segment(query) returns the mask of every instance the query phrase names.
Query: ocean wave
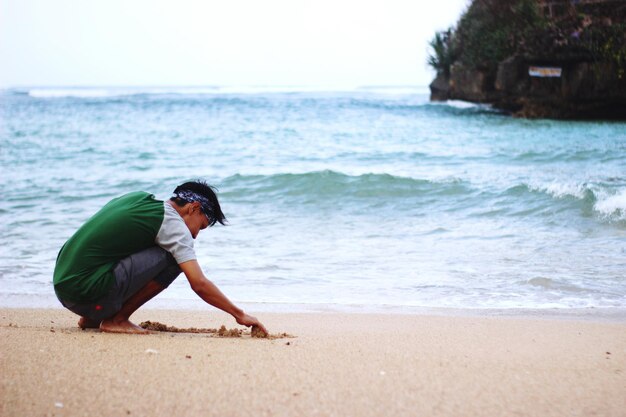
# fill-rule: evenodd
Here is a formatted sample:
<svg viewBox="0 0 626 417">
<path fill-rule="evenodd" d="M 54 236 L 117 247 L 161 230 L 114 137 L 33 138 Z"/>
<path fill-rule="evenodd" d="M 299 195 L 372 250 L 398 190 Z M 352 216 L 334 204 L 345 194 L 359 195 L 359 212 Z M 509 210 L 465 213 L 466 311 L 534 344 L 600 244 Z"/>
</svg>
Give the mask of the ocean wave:
<svg viewBox="0 0 626 417">
<path fill-rule="evenodd" d="M 605 195 L 594 204 L 594 209 L 606 217 L 612 218 L 613 217 L 620 220 L 626 220 L 626 188 L 625 188 L 618 191 L 617 193 L 609 195 Z"/>
<path fill-rule="evenodd" d="M 488 104 L 468 102 L 469 101 L 455 100 L 449 100 L 445 101 L 429 101 L 428 105 L 432 107 L 438 107 L 458 109 L 471 109 L 490 110 L 494 111 L 492 106 Z"/>
<path fill-rule="evenodd" d="M 361 203 L 379 205 L 391 204 L 409 207 L 440 204 L 448 210 L 469 209 L 476 216 L 476 210 L 486 216 L 517 216 L 556 210 L 577 210 L 585 217 L 594 214 L 603 220 L 620 222 L 626 219 L 626 188 L 609 187 L 599 184 L 549 182 L 545 183 L 520 183 L 504 189 L 475 184 L 470 181 L 454 177 L 438 179 L 425 179 L 394 175 L 387 173 L 369 173 L 353 175 L 331 170 L 298 173 L 278 173 L 266 175 L 249 175 L 237 174 L 223 179 L 220 188 L 224 195 L 233 199 L 264 199 L 271 198 L 277 201 L 289 201 L 300 204 L 325 204 L 325 201 L 332 200 L 356 207 Z"/>
<path fill-rule="evenodd" d="M 449 100 L 445 102 L 447 106 L 460 109 L 475 108 L 489 108 L 489 106 L 480 104 L 473 103 L 465 101 L 459 100 Z"/>
<path fill-rule="evenodd" d="M 622 187 L 620 188 L 613 186 L 607 187 L 606 185 L 582 183 L 567 183 L 551 182 L 541 184 L 536 183 L 530 184 L 523 184 L 522 187 L 526 187 L 530 192 L 537 192 L 546 194 L 557 199 L 573 198 L 583 204 L 589 207 L 599 215 L 607 220 L 623 221 L 626 220 L 626 188 Z"/>
<path fill-rule="evenodd" d="M 349 107 L 371 109 L 378 109 L 386 111 L 417 112 L 433 113 L 439 116 L 443 115 L 462 116 L 491 115 L 497 115 L 502 114 L 502 111 L 495 109 L 489 105 L 472 103 L 459 101 L 437 102 L 430 102 L 427 95 L 414 94 L 405 96 L 386 99 L 378 97 L 354 95 L 344 102 L 338 100 L 337 105 L 342 106 L 347 103 Z"/>
<path fill-rule="evenodd" d="M 303 197 L 315 200 L 321 196 L 328 197 L 374 198 L 375 199 L 413 196 L 420 195 L 454 195 L 465 194 L 471 191 L 468 184 L 458 179 L 454 178 L 437 182 L 429 180 L 404 177 L 383 173 L 372 173 L 357 175 L 350 175 L 330 170 L 302 173 L 286 173 L 267 175 L 245 175 L 237 174 L 224 179 L 222 185 L 225 194 L 236 195 L 266 194 L 285 197 Z"/>
<path fill-rule="evenodd" d="M 580 286 L 574 284 L 570 282 L 566 282 L 551 278 L 538 276 L 524 281 L 517 282 L 523 286 L 528 285 L 546 290 L 557 291 L 560 293 L 586 293 L 592 290 L 588 288 L 584 288 Z"/>
<path fill-rule="evenodd" d="M 521 184 L 524 186 L 531 192 L 538 192 L 545 193 L 553 197 L 558 198 L 575 197 L 573 198 L 580 199 L 591 198 L 595 199 L 595 196 L 592 190 L 585 184 L 571 183 L 550 182 L 548 183 L 535 183 Z"/>
<path fill-rule="evenodd" d="M 571 152 L 558 152 L 550 151 L 546 152 L 528 151 L 513 155 L 502 153 L 497 155 L 497 157 L 508 159 L 518 162 L 531 162 L 546 163 L 559 162 L 598 161 L 606 162 L 619 158 L 613 149 L 599 150 L 593 149 L 595 150 L 583 150 Z"/>
<path fill-rule="evenodd" d="M 491 116 L 504 114 L 504 112 L 494 108 L 488 104 L 476 103 L 454 100 L 442 102 L 427 102 L 422 105 L 426 110 L 435 112 L 439 114 L 458 116 L 471 116 L 486 115 Z"/>
</svg>

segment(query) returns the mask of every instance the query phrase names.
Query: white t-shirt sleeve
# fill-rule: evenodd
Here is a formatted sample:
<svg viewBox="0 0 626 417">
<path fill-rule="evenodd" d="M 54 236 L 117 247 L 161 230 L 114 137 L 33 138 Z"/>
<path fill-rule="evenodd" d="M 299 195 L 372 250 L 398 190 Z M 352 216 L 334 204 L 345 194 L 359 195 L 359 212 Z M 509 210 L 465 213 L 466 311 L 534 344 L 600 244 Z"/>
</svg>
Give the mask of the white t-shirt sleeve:
<svg viewBox="0 0 626 417">
<path fill-rule="evenodd" d="M 164 218 L 155 240 L 158 245 L 172 254 L 178 264 L 192 260 L 197 259 L 194 249 L 194 241 L 192 236 L 183 219 L 173 207 L 166 201 L 164 203 Z"/>
</svg>

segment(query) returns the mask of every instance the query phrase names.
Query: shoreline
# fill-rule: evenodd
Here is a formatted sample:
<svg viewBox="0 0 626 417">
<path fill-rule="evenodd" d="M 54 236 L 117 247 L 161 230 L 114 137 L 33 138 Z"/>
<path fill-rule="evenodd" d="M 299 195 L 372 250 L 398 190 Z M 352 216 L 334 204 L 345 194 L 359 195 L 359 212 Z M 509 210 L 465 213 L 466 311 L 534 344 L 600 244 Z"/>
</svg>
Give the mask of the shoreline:
<svg viewBox="0 0 626 417">
<path fill-rule="evenodd" d="M 587 415 L 623 416 L 626 379 L 626 323 L 552 319 L 543 317 L 453 316 L 358 313 L 257 313 L 271 333 L 287 333 L 296 337 L 283 339 L 222 338 L 190 333 L 156 333 L 145 336 L 108 334 L 95 330 L 81 330 L 76 326 L 77 316 L 64 309 L 0 309 L 0 388 L 3 416 L 38 415 L 168 416 L 173 415 L 283 416 L 304 415 L 412 416 L 417 415 L 444 416 L 554 416 Z M 152 320 L 179 327 L 238 327 L 230 315 L 217 311 L 141 309 L 130 318 L 135 322 Z"/>
<path fill-rule="evenodd" d="M 529 308 L 513 307 L 509 308 L 465 307 L 439 307 L 417 306 L 312 303 L 242 302 L 238 300 L 234 303 L 252 314 L 273 313 L 316 313 L 375 314 L 436 316 L 457 317 L 500 317 L 590 321 L 626 323 L 626 307 L 597 307 L 563 308 L 559 307 Z M 204 311 L 209 312 L 216 311 L 214 307 L 208 305 L 198 298 L 180 300 L 176 299 L 158 298 L 148 302 L 142 309 L 168 311 Z M 53 297 L 41 297 L 33 304 L 33 297 L 22 296 L 0 297 L 0 309 L 66 309 Z"/>
</svg>

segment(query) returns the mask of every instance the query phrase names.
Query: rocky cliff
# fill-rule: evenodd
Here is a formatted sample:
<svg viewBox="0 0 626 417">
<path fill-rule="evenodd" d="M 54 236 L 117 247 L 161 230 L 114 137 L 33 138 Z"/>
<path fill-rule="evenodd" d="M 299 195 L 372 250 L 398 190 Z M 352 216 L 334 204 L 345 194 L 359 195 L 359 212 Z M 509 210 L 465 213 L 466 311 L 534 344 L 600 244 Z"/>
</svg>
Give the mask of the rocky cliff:
<svg viewBox="0 0 626 417">
<path fill-rule="evenodd" d="M 534 118 L 583 119 L 617 119 L 626 120 L 626 77 L 619 78 L 614 64 L 593 62 L 537 62 L 531 58 L 520 56 L 513 56 L 499 63 L 496 71 L 466 68 L 461 64 L 452 64 L 449 77 L 440 73 L 431 84 L 431 100 L 438 101 L 454 99 L 480 103 L 490 103 L 496 108 L 509 112 L 517 116 Z M 542 63 L 563 69 L 560 77 L 541 78 L 529 76 L 529 68 Z"/>
<path fill-rule="evenodd" d="M 626 61 L 626 32 L 622 31 L 626 2 L 622 2 L 622 9 L 598 9 L 598 3 L 584 15 L 569 2 L 563 2 L 577 15 L 567 14 L 557 20 L 540 15 L 533 17 L 535 23 L 526 27 L 518 24 L 500 37 L 506 41 L 498 43 L 488 38 L 481 44 L 481 32 L 498 27 L 498 19 L 488 28 L 490 13 L 509 13 L 508 19 L 516 18 L 514 6 L 521 2 L 513 0 L 507 2 L 513 5 L 508 8 L 502 5 L 508 1 L 491 3 L 487 0 L 474 0 L 456 27 L 435 38 L 439 48 L 431 63 L 438 71 L 437 78 L 430 84 L 431 100 L 438 101 L 452 99 L 489 104 L 520 117 L 572 119 L 611 119 L 626 120 Z M 499 59 L 494 49 L 502 55 L 508 51 L 508 56 Z M 547 76 L 540 71 L 553 71 Z M 435 47 L 435 39 L 430 45 Z"/>
</svg>

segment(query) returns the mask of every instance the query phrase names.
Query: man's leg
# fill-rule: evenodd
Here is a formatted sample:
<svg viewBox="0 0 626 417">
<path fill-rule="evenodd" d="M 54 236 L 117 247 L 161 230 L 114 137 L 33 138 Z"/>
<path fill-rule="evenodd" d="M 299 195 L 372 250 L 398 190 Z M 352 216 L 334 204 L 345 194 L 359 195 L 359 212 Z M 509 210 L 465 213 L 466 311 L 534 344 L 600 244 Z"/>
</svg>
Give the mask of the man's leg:
<svg viewBox="0 0 626 417">
<path fill-rule="evenodd" d="M 103 332 L 120 333 L 124 333 L 143 334 L 150 332 L 136 325 L 129 321 L 129 317 L 140 307 L 162 291 L 165 287 L 153 279 L 145 286 L 127 300 L 124 303 L 121 310 L 112 317 L 104 320 L 100 323 L 99 327 Z"/>
<path fill-rule="evenodd" d="M 91 313 L 94 308 L 94 304 L 79 304 L 67 301 L 63 299 L 57 295 L 58 299 L 64 307 L 76 314 L 80 316 L 80 318 L 78 322 L 78 326 L 82 329 L 93 328 L 99 328 L 101 318 L 93 318 Z"/>
<path fill-rule="evenodd" d="M 100 321 L 90 319 L 86 317 L 82 316 L 81 316 L 78 322 L 78 326 L 82 329 L 91 328 L 99 328 L 100 324 Z"/>
<path fill-rule="evenodd" d="M 129 317 L 140 307 L 170 285 L 176 277 L 180 274 L 181 270 L 170 253 L 159 247 L 155 246 L 129 256 L 123 259 L 114 267 L 113 271 L 115 282 L 111 291 L 106 297 L 91 305 L 81 317 L 78 324 L 81 328 L 92 327 L 99 327 L 102 331 L 124 333 L 145 333 L 146 331 L 130 322 Z"/>
</svg>

